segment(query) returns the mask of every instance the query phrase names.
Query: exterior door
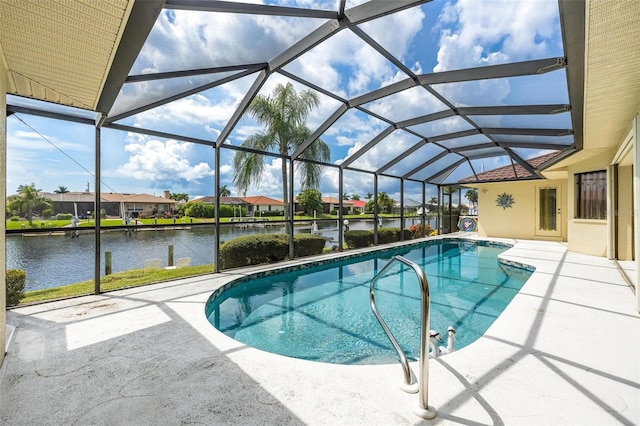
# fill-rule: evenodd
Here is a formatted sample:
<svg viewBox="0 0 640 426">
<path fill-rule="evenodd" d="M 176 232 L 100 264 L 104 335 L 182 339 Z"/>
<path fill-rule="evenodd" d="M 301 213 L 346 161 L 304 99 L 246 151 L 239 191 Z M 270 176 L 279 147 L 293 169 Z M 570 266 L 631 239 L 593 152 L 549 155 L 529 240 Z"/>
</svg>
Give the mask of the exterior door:
<svg viewBox="0 0 640 426">
<path fill-rule="evenodd" d="M 562 239 L 562 235 L 561 186 L 541 186 L 536 188 L 536 236 L 552 239 Z"/>
</svg>

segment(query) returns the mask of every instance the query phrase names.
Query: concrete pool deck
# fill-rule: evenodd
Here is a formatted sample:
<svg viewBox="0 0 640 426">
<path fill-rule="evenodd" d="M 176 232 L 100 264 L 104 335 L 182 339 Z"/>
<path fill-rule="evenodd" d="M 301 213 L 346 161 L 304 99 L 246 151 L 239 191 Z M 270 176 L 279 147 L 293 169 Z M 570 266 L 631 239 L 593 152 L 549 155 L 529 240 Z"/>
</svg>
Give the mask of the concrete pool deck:
<svg viewBox="0 0 640 426">
<path fill-rule="evenodd" d="M 211 292 L 231 279 L 263 268 L 252 268 L 13 309 L 8 312 L 7 324 L 14 328 L 0 375 L 0 425 L 180 425 L 184 424 L 339 425 L 467 424 L 484 425 L 571 425 L 640 424 L 640 318 L 636 310 L 635 296 L 614 263 L 607 259 L 568 252 L 565 243 L 503 240 L 515 244 L 502 257 L 537 267 L 535 272 L 512 302 L 481 339 L 462 349 L 430 362 L 429 403 L 437 409 L 437 418 L 426 421 L 412 414 L 419 396 L 401 392 L 402 372 L 399 364 L 376 366 L 331 365 L 283 357 L 244 346 L 215 330 L 204 316 L 204 305 Z"/>
</svg>

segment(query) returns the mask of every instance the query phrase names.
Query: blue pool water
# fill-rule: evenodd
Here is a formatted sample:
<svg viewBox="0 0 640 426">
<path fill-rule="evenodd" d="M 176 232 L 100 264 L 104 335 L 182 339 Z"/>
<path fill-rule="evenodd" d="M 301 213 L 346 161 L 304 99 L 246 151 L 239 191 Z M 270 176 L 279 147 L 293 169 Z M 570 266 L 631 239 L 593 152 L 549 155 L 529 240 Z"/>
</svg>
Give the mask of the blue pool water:
<svg viewBox="0 0 640 426">
<path fill-rule="evenodd" d="M 420 265 L 425 271 L 429 282 L 431 295 L 431 328 L 439 331 L 443 337 L 442 345 L 446 346 L 447 326 L 456 327 L 456 350 L 461 349 L 481 336 L 506 307 L 532 272 L 500 264 L 496 256 L 509 247 L 486 243 L 447 239 L 380 251 L 363 256 L 288 272 L 281 272 L 267 276 L 242 278 L 220 293 L 212 295 L 206 305 L 206 313 L 209 320 L 217 329 L 247 345 L 277 354 L 321 362 L 347 364 L 376 364 L 397 362 L 397 355 L 369 307 L 369 284 L 377 272 L 383 268 L 393 256 L 400 255 Z M 420 329 L 420 290 L 417 277 L 411 269 L 397 261 L 384 277 L 378 280 L 376 292 L 376 306 L 409 358 L 417 358 Z"/>
</svg>

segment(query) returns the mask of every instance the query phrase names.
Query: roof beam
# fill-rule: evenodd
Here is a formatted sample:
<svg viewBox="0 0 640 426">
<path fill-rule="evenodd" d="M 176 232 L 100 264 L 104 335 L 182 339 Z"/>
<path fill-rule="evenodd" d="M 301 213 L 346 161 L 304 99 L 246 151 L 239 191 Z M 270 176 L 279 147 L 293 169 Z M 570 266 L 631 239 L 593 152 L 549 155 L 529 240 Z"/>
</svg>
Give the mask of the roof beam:
<svg viewBox="0 0 640 426">
<path fill-rule="evenodd" d="M 269 62 L 269 68 L 272 70 L 280 69 L 300 56 L 313 48 L 336 33 L 344 28 L 343 21 L 339 21 L 336 19 L 332 19 L 325 23 L 303 38 Z"/>
<path fill-rule="evenodd" d="M 312 133 L 308 139 L 296 148 L 296 149 L 291 156 L 292 160 L 296 160 L 302 153 L 308 147 L 316 140 L 334 123 L 349 109 L 346 104 L 342 104 L 316 131 Z"/>
<path fill-rule="evenodd" d="M 509 156 L 532 175 L 539 176 L 539 175 L 535 168 L 532 166 L 513 151 L 509 148 L 507 147 L 503 147 L 503 148 L 509 155 Z M 517 178 L 517 172 L 515 175 L 516 175 Z"/>
<path fill-rule="evenodd" d="M 466 151 L 474 150 L 478 149 L 491 148 L 496 147 L 496 143 L 492 142 L 487 142 L 489 143 L 485 143 L 460 147 L 450 149 L 451 152 L 460 153 Z"/>
<path fill-rule="evenodd" d="M 350 29 L 354 33 L 367 44 L 375 50 L 382 56 L 411 78 L 417 85 L 418 82 L 417 77 L 413 71 L 412 71 L 393 55 L 384 48 L 377 42 L 365 32 L 357 26 L 351 26 Z"/>
<path fill-rule="evenodd" d="M 573 147 L 573 144 L 558 144 L 552 143 L 530 142 L 517 142 L 511 141 L 509 142 L 497 142 L 498 146 L 513 148 L 536 149 L 562 150 L 567 149 Z"/>
<path fill-rule="evenodd" d="M 427 122 L 439 120 L 445 118 L 451 117 L 456 115 L 456 112 L 450 109 L 448 109 L 435 113 L 429 114 L 414 118 L 401 121 L 397 123 L 398 128 L 404 128 L 409 127 Z"/>
<path fill-rule="evenodd" d="M 232 116 L 219 136 L 216 143 L 216 147 L 220 147 L 228 137 L 234 127 L 248 108 L 251 102 L 257 94 L 265 82 L 269 74 L 264 70 L 257 75 L 256 79 L 236 110 L 234 112 Z"/>
<path fill-rule="evenodd" d="M 425 138 L 423 139 L 400 155 L 395 158 L 391 161 L 387 163 L 376 171 L 375 174 L 379 175 L 393 166 L 404 159 L 411 155 L 419 149 L 428 143 Z"/>
<path fill-rule="evenodd" d="M 8 117 L 16 113 L 22 113 L 42 117 L 49 118 L 71 122 L 90 125 L 95 125 L 95 118 L 93 119 L 75 116 L 51 111 L 47 111 L 38 109 L 19 106 L 15 105 L 7 104 L 6 107 L 6 116 Z"/>
<path fill-rule="evenodd" d="M 310 9 L 258 4 L 252 4 L 226 1 L 212 0 L 203 1 L 201 0 L 167 0 L 165 8 L 171 9 L 225 13 L 261 15 L 283 16 L 309 18 L 330 19 L 338 19 L 338 12 L 334 11 Z"/>
<path fill-rule="evenodd" d="M 114 123 L 107 123 L 102 127 L 112 129 L 128 132 L 143 134 L 167 139 L 171 139 L 216 147 L 214 141 L 191 137 L 170 133 L 158 131 L 125 125 Z"/>
<path fill-rule="evenodd" d="M 280 74 L 285 76 L 290 79 L 306 86 L 338 101 L 342 103 L 347 103 L 347 100 L 337 95 L 330 91 L 324 89 L 302 78 L 283 69 L 279 69 L 277 72 Z"/>
<path fill-rule="evenodd" d="M 345 12 L 346 6 L 346 0 L 340 0 L 338 11 L 339 16 L 342 17 L 343 17 Z"/>
<path fill-rule="evenodd" d="M 572 129 L 552 129 L 530 128 L 481 128 L 482 133 L 489 135 L 493 134 L 494 135 L 498 134 L 505 135 L 519 135 L 542 136 L 565 136 L 574 134 Z"/>
<path fill-rule="evenodd" d="M 95 109 L 101 113 L 109 113 L 122 87 L 146 40 L 165 4 L 164 0 L 135 1 L 133 6 L 115 54 Z"/>
<path fill-rule="evenodd" d="M 449 152 L 448 151 L 444 151 L 439 154 L 423 163 L 413 169 L 409 172 L 400 177 L 404 178 L 402 179 L 406 179 L 408 178 L 419 171 L 439 160 L 445 156 L 449 154 Z"/>
<path fill-rule="evenodd" d="M 387 128 L 362 147 L 355 153 L 347 158 L 341 165 L 341 169 L 344 169 L 376 145 L 390 134 L 395 130 L 396 130 L 394 126 L 388 126 Z"/>
<path fill-rule="evenodd" d="M 415 82 L 409 78 L 407 78 L 372 91 L 349 100 L 349 105 L 354 106 L 358 106 L 392 95 L 416 86 Z"/>
<path fill-rule="evenodd" d="M 445 174 L 449 174 L 456 168 L 460 165 L 469 160 L 465 159 L 467 158 L 462 158 L 446 168 L 441 170 L 434 174 L 435 175 L 430 176 L 423 181 L 426 183 L 432 183 L 431 181 L 436 178 L 440 176 Z"/>
<path fill-rule="evenodd" d="M 461 115 L 469 116 L 470 115 L 544 115 L 561 113 L 570 111 L 572 106 L 565 104 L 550 104 L 548 105 L 529 105 L 507 106 L 494 106 L 472 107 L 463 107 L 457 108 L 457 112 Z"/>
<path fill-rule="evenodd" d="M 419 5 L 430 2 L 432 0 L 396 0 L 392 1 L 382 0 L 373 0 L 352 8 L 345 11 L 345 15 L 350 22 L 354 24 L 362 23 L 404 10 Z"/>
<path fill-rule="evenodd" d="M 435 136 L 427 139 L 431 142 L 436 142 L 453 139 L 465 137 L 480 134 L 479 130 L 473 129 L 462 131 L 446 134 Z"/>
<path fill-rule="evenodd" d="M 152 73 L 128 76 L 125 82 L 129 83 L 174 78 L 186 77 L 198 75 L 222 73 L 229 72 L 249 70 L 255 71 L 267 68 L 268 64 L 266 63 L 257 63 L 255 64 L 248 64 L 228 66 L 207 68 L 188 70 Z"/>
<path fill-rule="evenodd" d="M 149 103 L 133 109 L 108 118 L 105 122 L 114 122 L 142 112 L 174 101 L 224 84 L 252 74 L 256 72 L 256 70 L 246 70 L 242 72 L 192 89 Z"/>
<path fill-rule="evenodd" d="M 159 137 L 167 139 L 171 139 L 214 147 L 215 149 L 215 142 L 208 140 L 169 133 L 114 123 L 109 124 L 105 124 L 104 127 L 105 128 Z M 227 149 L 252 153 L 277 158 L 286 158 L 288 157 L 275 152 L 261 151 L 240 146 L 228 145 L 223 148 Z M 338 167 L 332 164 L 316 162 L 329 167 Z"/>
<path fill-rule="evenodd" d="M 578 150 L 582 149 L 583 143 L 584 97 L 585 44 L 585 2 L 578 2 L 570 0 L 559 0 L 558 2 L 561 28 L 563 40 L 563 44 L 568 65 L 567 74 L 567 81 L 569 97 L 572 106 L 571 111 L 574 134 L 575 145 Z"/>
<path fill-rule="evenodd" d="M 512 63 L 456 70 L 427 74 L 418 75 L 419 83 L 423 85 L 428 85 L 479 80 L 511 77 L 540 74 L 562 68 L 566 66 L 565 58 L 548 58 L 543 59 Z"/>
</svg>

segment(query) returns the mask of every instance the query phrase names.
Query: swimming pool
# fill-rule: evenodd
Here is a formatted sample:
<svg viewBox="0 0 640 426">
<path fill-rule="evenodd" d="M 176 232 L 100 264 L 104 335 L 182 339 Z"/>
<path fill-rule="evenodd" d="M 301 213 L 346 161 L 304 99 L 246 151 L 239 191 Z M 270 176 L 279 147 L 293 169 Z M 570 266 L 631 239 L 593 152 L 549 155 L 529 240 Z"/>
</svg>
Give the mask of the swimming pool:
<svg viewBox="0 0 640 426">
<path fill-rule="evenodd" d="M 437 239 L 317 264 L 297 270 L 243 277 L 211 295 L 206 305 L 206 314 L 211 324 L 224 333 L 247 345 L 273 353 L 320 362 L 347 364 L 377 364 L 397 362 L 397 355 L 371 310 L 369 299 L 369 284 L 377 272 L 383 268 L 393 256 L 400 255 L 416 263 L 425 270 L 429 282 L 431 295 L 431 328 L 440 332 L 446 345 L 447 326 L 456 328 L 456 350 L 461 349 L 481 336 L 506 307 L 531 274 L 528 270 L 502 264 L 496 257 L 510 246 L 483 241 L 448 239 Z M 420 329 L 420 286 L 415 273 L 397 261 L 377 283 L 376 306 L 409 358 L 417 358 Z"/>
</svg>

